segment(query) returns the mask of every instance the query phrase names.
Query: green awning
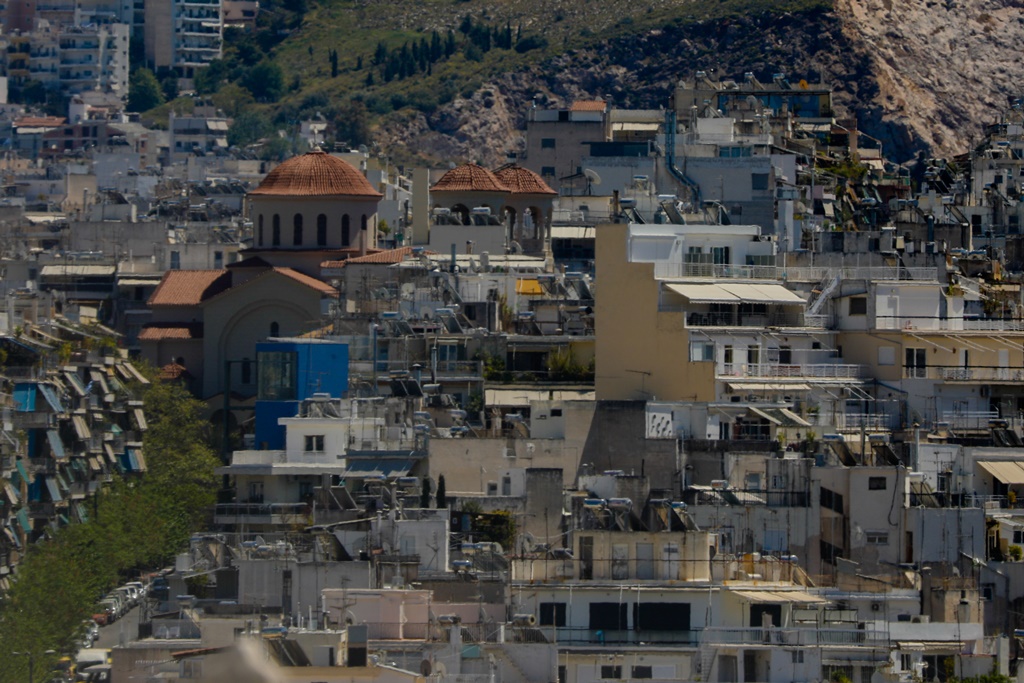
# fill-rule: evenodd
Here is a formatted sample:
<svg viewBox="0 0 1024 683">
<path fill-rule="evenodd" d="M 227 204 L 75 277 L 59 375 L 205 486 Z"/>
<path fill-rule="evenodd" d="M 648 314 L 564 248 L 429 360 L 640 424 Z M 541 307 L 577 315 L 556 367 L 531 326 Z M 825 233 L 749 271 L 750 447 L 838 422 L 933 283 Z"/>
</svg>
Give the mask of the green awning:
<svg viewBox="0 0 1024 683">
<path fill-rule="evenodd" d="M 19 510 L 16 516 L 21 526 L 25 533 L 32 533 L 32 527 L 31 522 L 28 515 L 28 509 L 23 508 Z"/>
<path fill-rule="evenodd" d="M 27 484 L 30 483 L 30 479 L 27 473 L 23 460 L 17 459 L 15 462 L 17 471 L 23 482 Z"/>
<path fill-rule="evenodd" d="M 63 459 L 66 458 L 66 454 L 63 443 L 60 438 L 59 433 L 55 430 L 47 430 L 47 438 L 54 456 L 59 459 Z"/>
</svg>

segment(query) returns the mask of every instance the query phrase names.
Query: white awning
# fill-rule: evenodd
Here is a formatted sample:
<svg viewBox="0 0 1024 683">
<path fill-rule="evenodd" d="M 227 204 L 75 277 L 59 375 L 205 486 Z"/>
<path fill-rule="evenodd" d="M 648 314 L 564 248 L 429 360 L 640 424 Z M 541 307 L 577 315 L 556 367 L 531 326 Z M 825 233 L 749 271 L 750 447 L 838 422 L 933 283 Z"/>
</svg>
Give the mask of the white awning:
<svg viewBox="0 0 1024 683">
<path fill-rule="evenodd" d="M 728 387 L 734 391 L 769 391 L 788 392 L 809 391 L 811 387 L 807 384 L 802 382 L 787 383 L 781 382 L 762 382 L 758 383 L 750 382 L 729 382 Z"/>
<path fill-rule="evenodd" d="M 778 284 L 721 283 L 717 284 L 683 284 L 671 283 L 666 285 L 667 289 L 687 299 L 692 303 L 750 303 L 796 305 L 806 303 L 799 295 Z"/>
<path fill-rule="evenodd" d="M 1024 463 L 1020 463 L 1013 461 L 977 461 L 978 465 L 1002 483 L 1012 485 L 1019 485 L 1024 484 Z"/>
<path fill-rule="evenodd" d="M 742 590 L 731 591 L 732 594 L 754 603 L 794 603 L 819 604 L 828 602 L 827 600 L 818 596 L 800 590 L 784 591 Z"/>
<path fill-rule="evenodd" d="M 719 285 L 715 284 L 666 284 L 667 289 L 687 299 L 692 303 L 739 303 L 739 298 Z"/>
</svg>

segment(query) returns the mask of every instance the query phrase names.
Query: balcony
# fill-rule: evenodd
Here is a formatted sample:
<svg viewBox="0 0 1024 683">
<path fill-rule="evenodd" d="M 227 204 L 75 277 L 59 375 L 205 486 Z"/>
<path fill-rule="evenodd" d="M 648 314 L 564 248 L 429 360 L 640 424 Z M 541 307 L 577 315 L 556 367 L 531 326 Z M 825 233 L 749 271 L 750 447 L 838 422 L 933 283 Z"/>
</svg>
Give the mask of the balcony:
<svg viewBox="0 0 1024 683">
<path fill-rule="evenodd" d="M 783 378 L 802 379 L 857 379 L 867 376 L 867 366 L 855 364 L 780 364 L 774 363 L 758 364 L 719 364 L 716 373 L 717 379 L 748 378 L 767 378 L 778 379 Z"/>
<path fill-rule="evenodd" d="M 214 518 L 215 525 L 291 525 L 295 524 L 306 525 L 310 520 L 310 506 L 305 503 L 280 503 L 272 504 L 250 503 L 233 503 L 215 505 Z"/>
<path fill-rule="evenodd" d="M 847 629 L 795 628 L 723 628 L 712 627 L 702 630 L 701 645 L 723 646 L 738 645 L 792 646 L 853 646 L 865 644 L 869 639 L 869 633 L 863 630 Z"/>
<path fill-rule="evenodd" d="M 828 316 L 822 315 L 808 315 L 798 311 L 790 310 L 771 310 L 763 314 L 745 314 L 737 311 L 729 312 L 700 312 L 694 311 L 686 313 L 686 327 L 731 327 L 754 328 L 779 327 L 825 329 L 828 323 Z M 685 311 L 684 307 L 675 307 L 668 305 L 662 305 L 659 310 L 664 311 Z"/>
<path fill-rule="evenodd" d="M 955 366 L 905 366 L 903 370 L 903 377 L 910 379 L 930 379 L 951 382 L 975 383 L 980 382 L 1000 382 L 1015 383 L 1024 382 L 1024 370 L 1018 368 L 987 366 L 973 366 L 969 367 Z"/>
<path fill-rule="evenodd" d="M 853 280 L 881 280 L 885 281 L 906 280 L 938 282 L 938 272 L 936 268 L 872 267 L 827 268 L 821 267 L 787 267 L 776 265 L 749 265 L 729 264 L 683 263 L 660 261 L 655 263 L 655 279 L 703 278 L 728 279 L 753 279 L 784 280 L 818 282 L 839 275 L 842 279 Z"/>
<path fill-rule="evenodd" d="M 875 328 L 881 330 L 930 331 L 937 331 L 941 332 L 950 331 L 1003 332 L 1024 332 L 1024 320 L 1016 319 L 976 319 L 962 318 L 946 319 L 927 316 L 875 316 Z"/>
</svg>

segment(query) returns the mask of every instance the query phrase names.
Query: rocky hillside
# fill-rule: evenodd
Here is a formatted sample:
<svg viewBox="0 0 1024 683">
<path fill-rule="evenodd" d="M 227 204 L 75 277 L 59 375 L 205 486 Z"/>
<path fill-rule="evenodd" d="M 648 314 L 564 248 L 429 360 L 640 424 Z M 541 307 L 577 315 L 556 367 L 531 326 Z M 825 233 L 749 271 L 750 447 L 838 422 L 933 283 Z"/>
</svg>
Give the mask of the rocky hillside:
<svg viewBox="0 0 1024 683">
<path fill-rule="evenodd" d="M 491 6 L 474 1 L 425 5 L 409 2 L 394 13 L 366 13 L 389 3 L 352 5 L 355 9 L 331 5 L 309 19 L 296 40 L 286 40 L 280 51 L 285 65 L 298 63 L 311 42 L 330 40 L 340 32 L 329 19 L 361 17 L 369 31 L 442 31 L 457 26 L 457 18 L 469 13 L 498 27 L 507 23 L 544 38 L 551 47 L 518 55 L 514 50 L 475 61 L 456 58 L 419 77 L 386 83 L 353 80 L 364 72 L 350 70 L 352 80 L 329 81 L 318 91 L 331 97 L 366 98 L 375 122 L 371 134 L 381 150 L 400 160 L 473 160 L 493 166 L 520 147 L 523 119 L 532 100 L 545 107 L 565 105 L 577 98 L 602 97 L 618 107 L 656 108 L 666 106 L 674 82 L 698 69 L 736 78 L 749 70 L 766 79 L 779 70 L 812 81 L 823 79 L 834 87 L 837 116 L 856 116 L 863 131 L 882 140 L 888 157 L 903 161 L 920 152 L 949 155 L 965 150 L 984 124 L 998 118 L 1024 69 L 1014 50 L 1024 36 L 1022 0 L 808 0 L 770 3 L 756 0 L 657 0 L 649 5 L 618 2 L 616 13 L 600 14 L 601 2 L 548 0 L 544 8 L 523 0 Z M 414 104 L 372 111 L 382 101 Z M 536 17 L 551 11 L 555 19 L 547 24 Z M 415 106 L 423 100 L 439 99 L 428 106 Z M 396 100 L 395 90 L 412 94 Z"/>
</svg>

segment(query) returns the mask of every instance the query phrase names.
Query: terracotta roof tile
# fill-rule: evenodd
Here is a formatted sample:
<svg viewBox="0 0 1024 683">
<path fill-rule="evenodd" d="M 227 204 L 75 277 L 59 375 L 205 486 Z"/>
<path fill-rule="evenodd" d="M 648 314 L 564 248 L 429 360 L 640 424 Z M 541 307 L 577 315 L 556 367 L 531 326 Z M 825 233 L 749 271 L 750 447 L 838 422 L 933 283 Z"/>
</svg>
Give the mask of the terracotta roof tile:
<svg viewBox="0 0 1024 683">
<path fill-rule="evenodd" d="M 326 296 L 338 297 L 339 294 L 337 290 L 329 285 L 317 279 L 290 268 L 284 267 L 275 267 L 272 271 L 286 276 L 317 291 Z"/>
<path fill-rule="evenodd" d="M 509 190 L 492 172 L 476 164 L 463 164 L 445 173 L 431 188 L 431 192 L 508 192 Z"/>
<path fill-rule="evenodd" d="M 604 112 L 606 109 L 606 103 L 601 100 L 583 100 L 573 102 L 570 108 L 571 111 L 580 112 Z"/>
<path fill-rule="evenodd" d="M 64 117 L 52 116 L 37 117 L 27 116 L 16 119 L 14 122 L 14 127 L 31 127 L 35 128 L 42 127 L 57 127 L 63 125 L 66 120 Z"/>
<path fill-rule="evenodd" d="M 513 195 L 557 195 L 557 192 L 548 186 L 541 176 L 530 170 L 515 164 L 511 164 L 498 169 L 494 173 L 501 183 L 508 187 Z"/>
<path fill-rule="evenodd" d="M 273 169 L 250 195 L 257 196 L 328 196 L 333 195 L 378 198 L 382 196 L 356 168 L 344 160 L 316 149 L 305 154 L 291 158 Z"/>
<path fill-rule="evenodd" d="M 190 378 L 191 374 L 186 367 L 177 363 L 171 363 L 160 368 L 158 375 L 158 379 L 165 381 L 171 381 L 186 378 Z"/>
<path fill-rule="evenodd" d="M 149 306 L 184 306 L 197 305 L 230 287 L 231 275 L 227 270 L 173 270 L 166 273 L 158 286 L 149 299 Z"/>
<path fill-rule="evenodd" d="M 362 256 L 356 257 L 343 261 L 332 261 L 322 264 L 323 267 L 332 267 L 336 268 L 349 264 L 380 264 L 391 265 L 403 262 L 409 258 L 413 253 L 414 247 L 407 246 L 397 248 L 388 250 L 384 250 Z M 430 254 L 436 253 L 431 251 L 424 251 L 423 253 Z"/>
<path fill-rule="evenodd" d="M 143 328 L 138 336 L 139 341 L 180 340 L 199 339 L 203 338 L 203 325 L 199 323 L 150 323 Z"/>
</svg>

